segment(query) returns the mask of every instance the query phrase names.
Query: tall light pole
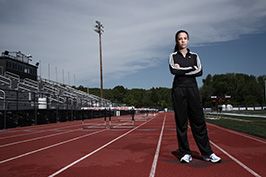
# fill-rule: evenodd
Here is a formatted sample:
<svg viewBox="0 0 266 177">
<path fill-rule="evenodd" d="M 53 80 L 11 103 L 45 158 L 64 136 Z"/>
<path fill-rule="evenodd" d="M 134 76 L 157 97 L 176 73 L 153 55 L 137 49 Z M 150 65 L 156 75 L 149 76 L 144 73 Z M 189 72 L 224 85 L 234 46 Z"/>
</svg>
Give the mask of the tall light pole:
<svg viewBox="0 0 266 177">
<path fill-rule="evenodd" d="M 100 97 L 103 98 L 103 81 L 102 66 L 102 50 L 101 37 L 103 32 L 104 32 L 103 28 L 104 28 L 102 24 L 100 23 L 102 22 L 96 21 L 95 30 L 94 28 L 95 32 L 97 32 L 99 36 L 99 44 L 100 60 L 100 87 L 101 85 L 100 92 Z"/>
</svg>

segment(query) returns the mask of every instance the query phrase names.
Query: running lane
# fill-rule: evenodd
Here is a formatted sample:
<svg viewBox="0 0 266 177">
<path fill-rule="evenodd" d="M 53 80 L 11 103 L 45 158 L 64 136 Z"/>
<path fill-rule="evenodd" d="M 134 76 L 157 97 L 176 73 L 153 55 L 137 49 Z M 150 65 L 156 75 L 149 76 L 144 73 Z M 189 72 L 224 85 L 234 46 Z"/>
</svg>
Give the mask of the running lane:
<svg viewBox="0 0 266 177">
<path fill-rule="evenodd" d="M 89 156 L 70 166 L 66 169 L 56 175 L 56 172 L 50 175 L 69 177 L 71 176 L 88 177 L 119 177 L 145 177 L 149 176 L 153 160 L 155 153 L 158 140 L 161 130 L 163 124 L 164 116 L 163 114 L 158 114 L 155 118 L 148 122 L 144 125 L 136 129 L 117 140 L 95 153 Z M 116 129 L 112 129 L 113 132 L 121 131 L 122 130 Z"/>
<path fill-rule="evenodd" d="M 81 130 L 70 133 L 63 135 L 51 137 L 44 140 L 39 140 L 35 141 L 7 147 L 0 152 L 2 159 L 0 162 L 0 168 L 1 176 L 10 177 L 18 176 L 22 177 L 35 176 L 47 176 L 57 170 L 64 167 L 68 164 L 78 159 L 100 147 L 118 137 L 122 134 L 128 131 L 128 129 L 116 131 L 105 129 L 90 129 L 86 130 Z"/>
<path fill-rule="evenodd" d="M 155 176 L 160 177 L 174 177 L 178 176 L 185 177 L 199 176 L 210 177 L 221 177 L 219 176 L 229 177 L 242 176 L 240 177 L 257 176 L 265 176 L 266 174 L 263 168 L 266 163 L 265 158 L 266 148 L 265 144 L 261 143 L 255 141 L 250 139 L 244 138 L 240 136 L 208 124 L 208 130 L 211 143 L 213 149 L 216 154 L 222 157 L 222 162 L 217 164 L 212 164 L 212 163 L 203 161 L 201 157 L 198 149 L 194 140 L 190 129 L 188 129 L 188 135 L 190 146 L 192 152 L 193 160 L 191 163 L 187 164 L 180 163 L 176 157 L 171 152 L 176 151 L 178 144 L 177 145 L 175 126 L 174 118 L 172 113 L 168 113 L 165 128 L 164 137 L 163 135 L 162 145 Z"/>
</svg>

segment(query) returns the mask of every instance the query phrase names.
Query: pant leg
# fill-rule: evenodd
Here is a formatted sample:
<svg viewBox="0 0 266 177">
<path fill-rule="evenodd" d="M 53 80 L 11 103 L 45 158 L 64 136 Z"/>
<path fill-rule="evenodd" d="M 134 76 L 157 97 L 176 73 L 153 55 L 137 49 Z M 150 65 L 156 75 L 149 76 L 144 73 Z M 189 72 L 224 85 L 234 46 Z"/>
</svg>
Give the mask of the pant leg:
<svg viewBox="0 0 266 177">
<path fill-rule="evenodd" d="M 207 128 L 204 115 L 203 110 L 200 99 L 199 91 L 197 87 L 192 87 L 187 90 L 188 92 L 188 111 L 190 123 L 191 128 L 193 136 L 200 151 L 202 155 L 209 155 L 213 152 L 212 151 L 209 141 L 208 135 Z"/>
<path fill-rule="evenodd" d="M 187 109 L 187 105 L 186 88 L 177 88 L 179 87 L 172 89 L 173 108 L 174 108 L 175 114 L 176 129 L 178 144 L 178 155 L 181 157 L 186 154 L 191 154 L 188 142 L 187 134 L 188 120 Z"/>
</svg>

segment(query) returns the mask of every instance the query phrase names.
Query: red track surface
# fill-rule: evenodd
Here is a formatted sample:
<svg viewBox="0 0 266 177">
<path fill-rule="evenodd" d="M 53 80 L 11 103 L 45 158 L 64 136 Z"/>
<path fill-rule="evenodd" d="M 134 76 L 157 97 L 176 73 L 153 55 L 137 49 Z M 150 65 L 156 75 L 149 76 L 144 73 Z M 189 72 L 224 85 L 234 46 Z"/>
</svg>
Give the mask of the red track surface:
<svg viewBox="0 0 266 177">
<path fill-rule="evenodd" d="M 149 116 L 146 121 L 140 121 L 143 115 L 137 115 L 134 128 L 113 128 L 109 129 L 99 128 L 91 128 L 83 129 L 81 121 L 52 124 L 6 130 L 0 132 L 0 175 L 4 177 L 13 176 L 26 177 L 35 176 L 57 176 L 102 177 L 172 177 L 176 176 L 185 177 L 202 176 L 207 177 L 224 176 L 222 177 L 249 176 L 266 176 L 265 163 L 266 165 L 266 141 L 261 139 L 208 124 L 209 135 L 213 149 L 217 155 L 221 156 L 223 160 L 220 164 L 213 164 L 201 160 L 201 158 L 190 131 L 188 133 L 191 149 L 193 152 L 193 161 L 189 164 L 181 164 L 172 153 L 177 147 L 174 118 L 172 113 L 160 113 L 155 116 Z M 92 124 L 102 123 L 100 119 L 94 120 L 87 120 L 86 124 Z"/>
</svg>

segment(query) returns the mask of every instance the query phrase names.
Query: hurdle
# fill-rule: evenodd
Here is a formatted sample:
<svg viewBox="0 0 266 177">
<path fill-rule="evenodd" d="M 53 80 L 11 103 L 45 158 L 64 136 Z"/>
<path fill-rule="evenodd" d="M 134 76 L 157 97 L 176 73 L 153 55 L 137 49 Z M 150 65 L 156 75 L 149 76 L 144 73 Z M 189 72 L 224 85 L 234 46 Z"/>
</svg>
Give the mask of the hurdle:
<svg viewBox="0 0 266 177">
<path fill-rule="evenodd" d="M 111 119 L 111 112 L 109 112 L 108 120 L 107 117 L 107 113 L 108 113 L 106 109 L 105 113 L 104 118 L 102 122 L 90 123 L 85 123 L 82 119 L 82 128 L 85 129 L 104 129 L 109 128 L 109 126 Z"/>
<path fill-rule="evenodd" d="M 82 129 L 115 129 L 134 128 L 135 126 L 135 120 L 131 118 L 130 120 L 128 119 L 123 118 L 119 117 L 113 118 L 109 117 L 108 120 L 105 116 L 104 119 L 102 122 L 98 122 L 92 123 L 94 122 L 88 122 L 82 121 Z"/>
<path fill-rule="evenodd" d="M 151 115 L 147 112 L 144 114 L 137 114 L 136 116 L 136 110 L 139 110 L 133 107 L 131 108 L 123 109 L 119 108 L 119 109 L 112 108 L 106 109 L 105 107 L 105 112 L 103 121 L 94 121 L 88 122 L 82 121 L 82 128 L 85 129 L 127 129 L 134 128 L 136 123 L 136 122 L 147 121 L 151 116 L 155 116 L 156 114 Z M 125 110 L 130 111 L 129 114 L 120 116 L 120 110 Z"/>
<path fill-rule="evenodd" d="M 131 118 L 132 119 L 125 118 L 124 116 L 122 117 L 112 118 L 110 122 L 109 120 L 109 128 L 112 129 L 130 129 L 135 127 L 135 120 L 133 115 Z"/>
<path fill-rule="evenodd" d="M 91 122 L 93 123 L 89 123 L 82 120 L 82 129 L 104 129 L 108 127 L 108 123 L 105 119 L 103 122 L 95 123 Z"/>
</svg>

